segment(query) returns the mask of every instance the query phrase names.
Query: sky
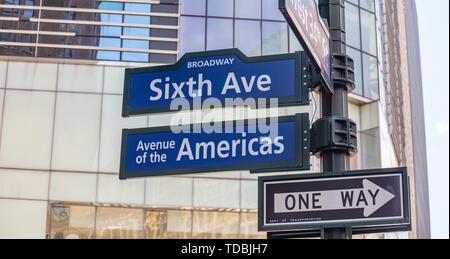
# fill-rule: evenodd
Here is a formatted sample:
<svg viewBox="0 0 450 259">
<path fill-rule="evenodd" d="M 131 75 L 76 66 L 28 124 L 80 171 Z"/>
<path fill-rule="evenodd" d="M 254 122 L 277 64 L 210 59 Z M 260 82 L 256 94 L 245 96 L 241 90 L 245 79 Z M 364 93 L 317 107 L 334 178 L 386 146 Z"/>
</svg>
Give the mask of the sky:
<svg viewBox="0 0 450 259">
<path fill-rule="evenodd" d="M 425 116 L 429 181 L 430 193 L 431 226 L 432 238 L 436 238 L 449 239 L 449 4 L 450 0 L 416 0 L 419 22 L 419 28 L 421 51 L 423 84 L 425 111 Z"/>
</svg>

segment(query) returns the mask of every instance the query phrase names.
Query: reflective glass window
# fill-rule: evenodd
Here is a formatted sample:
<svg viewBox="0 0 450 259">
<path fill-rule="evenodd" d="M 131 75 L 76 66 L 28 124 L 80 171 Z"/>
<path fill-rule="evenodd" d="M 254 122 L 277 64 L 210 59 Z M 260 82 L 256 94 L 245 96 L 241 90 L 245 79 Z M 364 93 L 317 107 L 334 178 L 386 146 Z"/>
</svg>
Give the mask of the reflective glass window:
<svg viewBox="0 0 450 259">
<path fill-rule="evenodd" d="M 359 49 L 361 45 L 360 30 L 359 8 L 351 4 L 345 3 L 345 16 L 346 38 L 346 43 L 349 45 Z"/>
<path fill-rule="evenodd" d="M 288 37 L 287 32 L 288 34 L 288 28 L 286 23 L 276 22 L 265 22 L 265 20 L 262 24 L 262 54 L 265 55 L 280 54 L 288 52 Z"/>
<path fill-rule="evenodd" d="M 96 239 L 143 239 L 143 233 L 144 213 L 142 209 L 115 208 L 100 207 L 98 210 L 96 220 Z"/>
<path fill-rule="evenodd" d="M 233 17 L 233 0 L 208 0 L 208 16 Z"/>
<path fill-rule="evenodd" d="M 377 55 L 377 50 L 376 29 L 376 22 L 375 15 L 366 11 L 362 10 L 361 11 L 361 26 L 362 46 L 362 50 L 371 54 L 375 56 Z"/>
<path fill-rule="evenodd" d="M 355 76 L 355 90 L 352 92 L 361 95 L 363 95 L 362 68 L 361 56 L 361 52 L 348 47 L 347 48 L 347 54 L 352 58 L 354 62 Z"/>
<path fill-rule="evenodd" d="M 239 1 L 235 1 L 235 14 L 236 18 L 243 18 L 260 19 L 261 17 L 261 11 L 260 0 L 249 0 L 241 1 L 237 0 Z"/>
<path fill-rule="evenodd" d="M 207 50 L 211 50 L 231 48 L 233 47 L 233 20 L 229 19 L 212 18 L 208 18 L 207 25 Z"/>
<path fill-rule="evenodd" d="M 257 56 L 261 55 L 261 30 L 260 26 L 261 26 L 259 21 L 241 20 L 235 20 L 235 47 L 240 49 L 244 53 L 249 56 Z"/>
<path fill-rule="evenodd" d="M 156 210 L 152 211 L 146 211 L 145 226 L 145 239 L 187 239 L 191 238 L 192 224 L 192 211 L 168 210 Z"/>
<path fill-rule="evenodd" d="M 363 54 L 363 65 L 364 87 L 364 95 L 369 98 L 376 100 L 379 98 L 379 93 L 378 70 L 378 63 L 377 59 L 373 57 L 366 54 Z"/>
<path fill-rule="evenodd" d="M 51 209 L 50 219 L 51 217 L 50 225 L 51 229 L 50 236 L 51 239 L 94 239 L 95 213 L 95 207 L 83 206 L 53 206 Z"/>
<path fill-rule="evenodd" d="M 295 34 L 294 33 L 290 27 L 289 30 L 289 44 L 290 48 L 289 52 L 292 53 L 298 51 L 303 51 L 303 49 Z"/>
<path fill-rule="evenodd" d="M 179 49 L 180 53 L 179 56 L 181 57 L 184 53 L 196 51 L 205 51 L 205 18 L 190 17 L 184 16 L 180 20 L 180 38 Z"/>
<path fill-rule="evenodd" d="M 361 7 L 373 12 L 375 11 L 375 4 L 374 0 L 360 0 L 360 5 Z"/>
<path fill-rule="evenodd" d="M 282 14 L 279 10 L 278 3 L 280 1 L 276 0 L 262 0 L 262 11 L 263 19 L 272 20 L 276 20 L 285 21 L 285 20 Z"/>
<path fill-rule="evenodd" d="M 205 211 L 193 211 L 193 223 L 192 238 L 197 239 L 235 239 L 239 238 L 239 227 L 240 229 L 239 221 L 240 213 L 227 212 Z"/>
<path fill-rule="evenodd" d="M 181 14 L 194 15 L 205 15 L 206 13 L 206 0 L 182 0 L 181 3 Z"/>
<path fill-rule="evenodd" d="M 34 13 L 34 10 L 24 10 L 24 16 L 29 17 L 33 17 Z M 34 0 L 26 0 L 25 3 L 25 5 L 30 6 L 34 6 Z"/>
</svg>

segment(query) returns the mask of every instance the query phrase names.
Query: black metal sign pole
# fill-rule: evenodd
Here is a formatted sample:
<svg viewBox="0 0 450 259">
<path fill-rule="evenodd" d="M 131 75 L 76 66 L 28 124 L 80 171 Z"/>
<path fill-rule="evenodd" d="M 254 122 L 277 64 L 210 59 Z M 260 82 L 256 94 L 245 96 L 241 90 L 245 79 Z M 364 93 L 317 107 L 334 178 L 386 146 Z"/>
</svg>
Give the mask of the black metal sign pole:
<svg viewBox="0 0 450 259">
<path fill-rule="evenodd" d="M 324 172 L 343 171 L 349 170 L 350 165 L 349 156 L 349 152 L 356 151 L 356 125 L 348 119 L 348 93 L 354 89 L 354 81 L 353 62 L 346 54 L 345 37 L 344 0 L 320 0 L 319 7 L 322 16 L 328 20 L 330 29 L 330 35 L 332 74 L 332 82 L 334 89 L 334 94 L 330 94 L 323 90 L 321 94 L 322 106 L 322 122 L 317 123 L 318 131 L 323 133 L 327 128 L 331 128 L 330 132 L 324 135 L 330 134 L 332 140 L 328 147 L 317 147 L 321 158 L 322 169 Z M 321 233 L 322 239 L 351 239 L 352 235 L 351 228 L 332 228 L 330 229 L 322 229 Z M 341 136 L 343 140 L 338 147 L 336 142 Z"/>
</svg>

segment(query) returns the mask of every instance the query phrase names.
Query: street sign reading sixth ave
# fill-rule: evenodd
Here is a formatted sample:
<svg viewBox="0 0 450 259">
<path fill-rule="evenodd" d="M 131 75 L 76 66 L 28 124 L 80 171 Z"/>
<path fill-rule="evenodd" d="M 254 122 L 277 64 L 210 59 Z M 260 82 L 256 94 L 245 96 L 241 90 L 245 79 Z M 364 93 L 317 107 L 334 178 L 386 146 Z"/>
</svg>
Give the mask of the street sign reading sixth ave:
<svg viewBox="0 0 450 259">
<path fill-rule="evenodd" d="M 409 193 L 408 178 L 406 168 L 398 168 L 394 169 L 385 169 L 308 175 L 265 177 L 259 178 L 259 214 L 258 223 L 260 231 L 275 231 L 309 229 L 316 229 L 334 227 L 377 226 L 384 225 L 403 225 L 410 224 Z"/>
<path fill-rule="evenodd" d="M 328 29 L 320 16 L 318 8 L 318 0 L 279 0 L 279 8 L 296 36 L 305 50 L 311 57 L 317 70 L 320 71 L 322 84 L 330 91 L 332 92 L 332 84 L 330 83 L 331 75 L 331 71 L 330 38 Z"/>
<path fill-rule="evenodd" d="M 308 170 L 310 166 L 309 161 L 309 117 L 307 113 L 293 116 L 280 117 L 271 119 L 272 123 L 268 121 L 239 121 L 220 123 L 220 125 L 188 125 L 184 128 L 187 132 L 175 132 L 170 127 L 150 128 L 145 129 L 123 130 L 122 141 L 122 149 L 120 171 L 120 179 L 150 176 L 158 176 L 226 171 L 261 169 L 267 170 L 271 169 L 276 170 L 280 168 L 296 168 L 300 170 Z"/>
<path fill-rule="evenodd" d="M 126 116 L 175 111 L 170 108 L 172 101 L 182 99 L 187 102 L 190 110 L 195 109 L 194 98 L 199 98 L 203 101 L 208 98 L 214 98 L 223 105 L 227 99 L 267 98 L 278 98 L 278 106 L 309 105 L 309 87 L 306 75 L 307 54 L 303 52 L 259 57 L 247 57 L 237 49 L 223 50 L 193 53 L 186 54 L 174 65 L 143 68 L 126 69 L 123 106 L 122 116 Z M 268 105 L 268 101 L 265 105 L 265 109 Z"/>
</svg>

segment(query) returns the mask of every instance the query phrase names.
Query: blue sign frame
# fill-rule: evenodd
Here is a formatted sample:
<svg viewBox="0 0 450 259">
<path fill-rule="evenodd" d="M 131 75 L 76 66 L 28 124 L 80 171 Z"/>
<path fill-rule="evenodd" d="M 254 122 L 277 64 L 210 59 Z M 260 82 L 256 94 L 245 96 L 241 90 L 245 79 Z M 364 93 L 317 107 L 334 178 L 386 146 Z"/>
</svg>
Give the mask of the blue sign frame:
<svg viewBox="0 0 450 259">
<path fill-rule="evenodd" d="M 258 227 L 259 231 L 269 231 L 267 232 L 281 231 L 314 230 L 328 228 L 333 228 L 362 227 L 366 226 L 375 227 L 372 231 L 378 231 L 384 228 L 376 228 L 380 226 L 394 227 L 408 229 L 411 223 L 409 180 L 407 172 L 407 168 L 392 168 L 388 169 L 381 169 L 335 172 L 312 174 L 263 177 L 258 177 Z M 400 188 L 396 191 L 400 196 L 401 204 L 400 208 L 396 208 L 396 210 L 401 210 L 402 217 L 390 218 L 389 217 L 373 219 L 368 218 L 364 219 L 359 218 L 352 220 L 351 216 L 345 220 L 336 220 L 331 223 L 327 220 L 323 220 L 319 217 L 320 213 L 312 213 L 311 221 L 303 221 L 293 214 L 292 216 L 284 213 L 279 214 L 285 220 L 268 224 L 266 222 L 266 202 L 270 199 L 265 192 L 264 186 L 269 183 L 274 183 L 287 186 L 292 189 L 295 181 L 303 181 L 308 184 L 309 191 L 313 190 L 318 192 L 325 188 L 320 181 L 325 180 L 339 181 L 340 180 L 345 181 L 350 178 L 365 178 L 369 179 L 377 177 L 386 177 L 393 176 L 400 177 L 399 184 Z M 338 215 L 338 211 L 324 211 L 323 214 L 331 218 L 334 214 Z M 345 184 L 337 183 L 338 189 L 347 189 Z M 354 213 L 357 209 L 349 209 L 350 213 Z M 290 217 L 295 217 L 295 220 L 290 222 Z M 341 212 L 338 217 L 343 217 Z M 284 189 L 283 192 L 289 192 Z M 321 190 L 313 189 L 317 188 Z"/>
<path fill-rule="evenodd" d="M 254 57 L 248 57 L 237 49 L 222 50 L 190 53 L 185 54 L 179 61 L 172 65 L 151 67 L 126 69 L 125 74 L 122 114 L 123 117 L 170 112 L 177 112 L 169 108 L 174 95 L 186 98 L 189 102 L 190 110 L 199 109 L 193 105 L 194 99 L 191 90 L 187 91 L 188 85 L 194 89 L 196 84 L 199 91 L 212 88 L 204 98 L 213 97 L 221 101 L 222 107 L 225 107 L 225 98 L 264 98 L 268 100 L 263 108 L 269 107 L 269 98 L 278 98 L 279 107 L 288 106 L 309 105 L 309 78 L 306 70 L 308 59 L 306 53 L 302 52 L 288 54 Z M 244 91 L 240 85 L 242 92 L 229 94 L 231 90 L 224 93 L 219 91 L 225 86 L 219 84 L 231 84 L 225 73 L 232 73 L 237 74 L 233 82 L 240 83 L 248 88 L 252 86 L 250 92 Z M 262 84 L 268 87 L 268 78 L 253 78 L 256 74 L 269 74 L 270 89 L 265 92 L 257 91 L 256 84 Z M 183 87 L 184 92 L 175 92 L 174 87 Z M 212 87 L 208 85 L 208 80 Z"/>
<path fill-rule="evenodd" d="M 256 133 L 238 133 L 215 133 L 207 134 L 203 132 L 198 134 L 188 133 L 173 133 L 170 127 L 161 127 L 137 129 L 123 129 L 122 136 L 122 145 L 120 169 L 120 179 L 154 176 L 160 176 L 230 171 L 262 169 L 276 171 L 289 167 L 298 170 L 309 170 L 310 166 L 309 141 L 309 114 L 305 113 L 292 116 L 278 117 L 277 121 L 279 128 L 279 136 L 287 137 L 283 141 L 283 151 L 275 156 L 276 152 L 265 155 L 242 156 L 240 150 L 235 156 L 219 160 L 217 156 L 210 159 L 208 149 L 203 146 L 203 159 L 200 155 L 194 159 L 184 156 L 183 160 L 179 160 L 181 150 L 185 150 L 183 144 L 179 144 L 181 139 L 184 144 L 186 139 L 192 143 L 199 140 L 210 143 L 217 143 L 240 137 L 245 146 L 250 145 L 251 139 L 260 139 L 266 137 L 266 134 Z M 146 164 L 138 164 L 137 154 L 139 145 L 149 147 L 152 140 L 163 140 L 167 140 L 169 144 L 166 144 L 167 150 L 164 163 Z M 244 126 L 244 130 L 256 125 L 255 121 L 244 121 L 223 122 L 220 126 L 208 126 L 196 124 L 189 125 L 189 129 L 197 129 L 201 128 L 211 130 L 220 129 L 226 132 L 226 129 Z M 210 153 L 217 152 L 219 145 Z M 190 150 L 197 150 L 193 144 L 188 144 L 195 148 Z M 267 125 L 271 118 L 266 118 Z M 147 144 L 141 144 L 142 139 Z M 249 147 L 247 153 L 251 153 Z M 207 159 L 204 154 L 208 153 Z M 144 156 L 150 157 L 146 153 Z M 139 154 L 143 153 L 142 149 Z M 233 125 L 232 127 L 226 125 Z"/>
</svg>

